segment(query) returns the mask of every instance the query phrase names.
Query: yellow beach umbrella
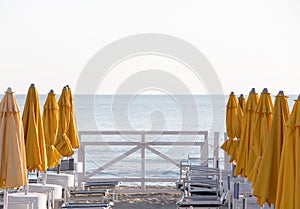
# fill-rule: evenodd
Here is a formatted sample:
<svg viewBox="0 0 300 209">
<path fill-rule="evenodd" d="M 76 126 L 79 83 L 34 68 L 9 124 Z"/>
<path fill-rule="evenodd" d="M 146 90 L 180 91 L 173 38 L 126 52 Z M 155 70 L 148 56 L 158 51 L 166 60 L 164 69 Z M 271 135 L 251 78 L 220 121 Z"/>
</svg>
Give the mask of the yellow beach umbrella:
<svg viewBox="0 0 300 209">
<path fill-rule="evenodd" d="M 269 205 L 273 204 L 275 205 L 276 200 L 277 184 L 279 172 L 280 163 L 282 147 L 283 142 L 286 130 L 286 123 L 288 119 L 289 115 L 289 107 L 287 101 L 288 97 L 284 96 L 282 90 L 276 97 L 275 101 L 273 119 L 271 127 L 269 136 L 266 142 L 261 163 L 254 188 L 253 193 L 257 198 L 257 202 L 261 207 L 266 201 Z"/>
<path fill-rule="evenodd" d="M 300 94 L 297 100 L 296 100 L 291 114 L 287 122 L 287 128 L 283 144 L 281 159 L 279 174 L 277 192 L 275 208 L 278 209 L 296 209 L 300 208 L 300 200 L 299 196 L 300 192 L 300 134 Z"/>
<path fill-rule="evenodd" d="M 29 88 L 26 99 L 23 113 L 22 118 L 24 129 L 24 134 L 26 151 L 27 169 L 30 171 L 44 171 L 48 168 L 47 163 L 47 158 L 45 146 L 44 132 L 43 129 L 42 117 L 40 107 L 40 103 L 37 91 L 33 83 Z"/>
<path fill-rule="evenodd" d="M 229 152 L 231 156 L 230 161 L 231 162 L 237 162 L 237 158 L 238 158 L 240 142 L 242 125 L 243 121 L 244 112 L 245 106 L 245 102 L 246 104 L 245 98 L 243 94 L 242 93 L 238 99 L 238 104 L 236 121 L 235 126 L 235 131 L 236 139 L 233 139 L 231 148 Z"/>
<path fill-rule="evenodd" d="M 239 155 L 238 155 L 236 168 L 234 174 L 235 176 L 240 175 L 244 177 L 248 177 L 248 171 L 247 167 L 249 155 L 250 143 L 250 137 L 254 127 L 254 120 L 255 112 L 258 102 L 258 94 L 256 93 L 254 87 L 250 92 L 247 101 L 245 105 L 244 115 L 242 124 L 241 136 L 239 150 Z"/>
<path fill-rule="evenodd" d="M 231 93 L 228 100 L 226 108 L 226 130 L 228 138 L 223 144 L 221 147 L 226 153 L 230 155 L 230 151 L 232 148 L 233 140 L 236 136 L 235 131 L 237 113 L 238 105 L 238 101 L 236 97 L 232 91 Z"/>
<path fill-rule="evenodd" d="M 243 121 L 243 118 L 246 104 L 246 100 L 243 94 L 242 93 L 238 99 L 238 105 L 239 103 L 237 111 L 237 117 L 235 125 L 235 133 L 236 137 L 240 139 L 241 137 L 241 133 Z"/>
<path fill-rule="evenodd" d="M 70 119 L 71 107 L 70 100 L 67 87 L 64 87 L 61 94 L 58 102 L 59 108 L 59 119 L 58 132 L 55 144 L 56 149 L 57 149 L 62 156 L 67 157 L 68 157 L 74 154 L 71 143 L 66 133 L 67 133 L 68 129 L 69 129 Z"/>
<path fill-rule="evenodd" d="M 269 91 L 265 88 L 261 94 L 255 113 L 255 123 L 254 127 L 252 143 L 250 149 L 250 153 L 248 165 L 248 169 L 250 172 L 248 178 L 249 181 L 252 182 L 252 187 L 256 186 L 255 185 L 256 179 L 260 165 L 263 152 L 265 144 L 269 135 L 272 121 L 273 108 L 274 109 L 270 93 L 267 92 Z"/>
<path fill-rule="evenodd" d="M 67 132 L 67 136 L 68 136 L 71 143 L 73 149 L 81 147 L 80 146 L 80 141 L 79 143 L 78 133 L 76 117 L 74 102 L 74 98 L 72 94 L 71 90 L 68 85 L 67 87 L 68 89 L 67 93 L 68 92 L 70 100 L 70 106 L 71 104 L 70 111 L 70 120 L 69 127 Z"/>
<path fill-rule="evenodd" d="M 51 168 L 56 167 L 59 163 L 59 162 L 62 157 L 55 147 L 55 143 L 57 135 L 58 130 L 59 112 L 59 108 L 56 100 L 56 96 L 53 91 L 54 90 L 51 90 L 47 97 L 46 101 L 44 105 L 43 118 L 43 123 L 45 139 L 46 146 L 47 160 L 48 167 Z"/>
<path fill-rule="evenodd" d="M 0 106 L 0 188 L 15 188 L 27 184 L 26 159 L 24 137 L 23 128 L 21 119 L 20 114 L 20 110 L 15 97 L 12 92 L 10 88 L 9 88 L 1 101 Z"/>
</svg>

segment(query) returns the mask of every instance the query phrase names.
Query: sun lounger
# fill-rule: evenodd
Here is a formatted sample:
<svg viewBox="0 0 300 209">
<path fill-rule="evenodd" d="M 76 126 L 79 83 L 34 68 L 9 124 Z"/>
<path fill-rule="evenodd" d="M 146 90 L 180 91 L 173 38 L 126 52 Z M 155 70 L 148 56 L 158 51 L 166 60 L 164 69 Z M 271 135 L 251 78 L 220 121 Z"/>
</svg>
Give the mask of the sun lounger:
<svg viewBox="0 0 300 209">
<path fill-rule="evenodd" d="M 62 199 L 62 187 L 61 185 L 49 184 L 41 184 L 37 183 L 39 184 L 29 184 L 28 187 L 28 191 L 31 192 L 35 192 L 47 194 L 48 204 L 50 206 L 54 209 L 55 201 L 61 201 Z"/>
<path fill-rule="evenodd" d="M 76 203 L 79 201 L 93 201 L 102 202 L 107 200 L 108 192 L 107 188 L 102 190 L 71 190 L 70 193 L 70 197 L 71 195 L 70 201 Z"/>
<path fill-rule="evenodd" d="M 63 192 L 64 203 L 68 202 L 67 201 L 68 193 L 70 189 L 74 187 L 74 175 L 69 174 L 65 174 L 61 173 L 60 174 L 52 173 L 47 173 L 47 178 L 46 180 L 47 184 L 54 184 L 61 185 L 63 187 L 64 193 Z"/>
<path fill-rule="evenodd" d="M 112 194 L 112 201 L 115 201 L 115 196 L 116 198 L 118 188 L 121 183 L 120 181 L 106 181 L 96 182 L 90 181 L 92 182 L 83 182 L 82 184 L 82 188 L 85 190 L 102 189 L 107 189 L 108 192 Z"/>
<path fill-rule="evenodd" d="M 8 208 L 11 209 L 34 209 L 34 201 L 30 200 L 26 200 L 22 201 L 23 200 L 15 202 L 12 201 L 8 202 Z M 3 209 L 4 205 L 3 207 L 3 203 L 0 203 L 0 209 Z"/>
<path fill-rule="evenodd" d="M 71 204 L 63 205 L 62 208 L 82 209 L 110 209 L 111 207 L 110 203 L 78 203 L 74 204 L 70 203 Z"/>
<path fill-rule="evenodd" d="M 120 181 L 102 181 L 100 182 L 83 182 L 83 185 L 84 189 L 92 189 L 94 187 L 98 188 L 99 187 L 112 187 L 110 188 L 116 187 L 120 185 Z"/>
<path fill-rule="evenodd" d="M 186 197 L 176 203 L 178 209 L 180 208 L 181 209 L 185 208 L 189 209 L 194 208 L 194 209 L 198 208 L 205 209 L 203 208 L 211 209 L 215 209 L 220 208 L 223 204 L 219 197 L 215 196 L 206 196 L 208 197 L 200 196 L 197 196 L 193 197 Z"/>
<path fill-rule="evenodd" d="M 18 192 L 14 193 L 8 194 L 8 202 L 15 202 L 13 203 L 22 202 L 26 202 L 30 201 L 33 202 L 33 208 L 36 209 L 46 209 L 47 207 L 47 196 L 46 194 L 31 192 L 26 194 L 23 192 Z M 19 209 L 21 208 L 19 204 L 16 208 Z"/>
<path fill-rule="evenodd" d="M 182 195 L 180 199 L 176 204 L 178 208 L 188 208 L 186 209 L 195 208 L 218 208 L 224 204 L 226 195 L 222 186 L 221 173 L 220 169 L 204 166 L 200 163 L 196 164 L 189 161 L 187 164 L 181 163 L 181 167 L 180 178 L 177 183 L 177 187 L 181 192 Z"/>
</svg>

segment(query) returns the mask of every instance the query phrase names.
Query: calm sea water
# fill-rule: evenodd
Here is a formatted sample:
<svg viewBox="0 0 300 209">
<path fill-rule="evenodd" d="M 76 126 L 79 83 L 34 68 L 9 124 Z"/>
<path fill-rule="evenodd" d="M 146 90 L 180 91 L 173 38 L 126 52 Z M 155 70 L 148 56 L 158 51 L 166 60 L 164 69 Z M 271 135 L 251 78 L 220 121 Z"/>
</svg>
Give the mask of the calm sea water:
<svg viewBox="0 0 300 209">
<path fill-rule="evenodd" d="M 213 150 L 213 132 L 217 131 L 221 133 L 225 132 L 225 109 L 228 96 L 218 96 L 200 95 L 190 96 L 180 95 L 176 96 L 160 95 L 142 95 L 134 96 L 124 95 L 120 96 L 104 95 L 90 96 L 76 95 L 74 99 L 77 118 L 78 128 L 81 131 L 93 131 L 97 130 L 106 131 L 118 131 L 129 130 L 148 131 L 153 130 L 160 131 L 185 130 L 194 131 L 196 130 L 209 132 L 209 155 L 212 156 Z M 132 149 L 132 146 L 86 146 L 86 172 L 89 173 L 101 166 L 105 165 L 110 160 L 116 158 Z M 102 171 L 98 176 L 112 178 L 119 177 L 126 178 L 139 177 L 141 172 L 141 150 L 138 150 L 132 154 Z M 174 177 L 178 177 L 178 168 L 151 151 L 146 149 L 146 177 L 151 178 Z M 187 157 L 188 154 L 199 157 L 201 150 L 197 147 L 192 147 L 154 146 L 153 148 L 167 156 L 177 161 Z M 140 141 L 140 136 L 107 136 L 103 137 L 95 136 L 86 136 L 81 139 L 88 142 L 107 141 Z M 174 142 L 183 139 L 178 139 L 178 136 L 152 136 L 146 138 L 146 141 L 163 141 Z M 26 95 L 16 95 L 21 110 L 23 111 Z M 293 106 L 296 96 L 291 95 L 289 99 L 290 109 Z M 43 106 L 47 95 L 40 95 L 41 106 Z M 202 140 L 201 137 L 197 138 L 187 138 L 182 140 L 193 141 Z M 222 137 L 219 144 L 224 143 Z"/>
</svg>

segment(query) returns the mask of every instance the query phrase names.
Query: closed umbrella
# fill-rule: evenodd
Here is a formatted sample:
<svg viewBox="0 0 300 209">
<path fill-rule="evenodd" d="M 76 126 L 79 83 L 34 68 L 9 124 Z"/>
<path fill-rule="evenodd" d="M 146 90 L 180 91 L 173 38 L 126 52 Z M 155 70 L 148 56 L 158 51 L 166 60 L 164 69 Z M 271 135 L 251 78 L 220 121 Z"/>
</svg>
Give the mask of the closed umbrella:
<svg viewBox="0 0 300 209">
<path fill-rule="evenodd" d="M 242 93 L 238 99 L 238 103 L 237 116 L 235 127 L 235 133 L 236 137 L 240 139 L 241 137 L 241 133 L 243 121 L 243 118 L 246 104 L 246 100 L 243 94 Z"/>
<path fill-rule="evenodd" d="M 238 105 L 238 101 L 236 97 L 232 91 L 231 93 L 228 100 L 226 108 L 226 130 L 228 138 L 223 144 L 221 147 L 228 155 L 230 155 L 232 148 L 233 140 L 236 136 L 235 130 L 237 113 Z"/>
<path fill-rule="evenodd" d="M 59 163 L 59 162 L 62 157 L 61 155 L 57 150 L 55 146 L 56 136 L 57 138 L 59 115 L 59 108 L 56 100 L 56 96 L 53 91 L 54 90 L 51 90 L 47 97 L 46 101 L 44 105 L 43 118 L 43 123 L 45 139 L 46 146 L 47 160 L 48 167 L 51 168 L 56 167 Z"/>
<path fill-rule="evenodd" d="M 20 114 L 20 110 L 15 97 L 9 87 L 6 93 L 1 101 L 0 106 L 0 188 L 14 188 L 22 186 L 27 183 L 26 162 L 26 158 L 25 149 L 23 128 L 21 119 Z M 4 204 L 4 208 L 7 208 L 7 193 L 5 190 Z"/>
<path fill-rule="evenodd" d="M 232 142 L 231 150 L 229 152 L 231 156 L 230 161 L 231 162 L 233 162 L 233 160 L 236 164 L 238 158 L 240 142 L 242 125 L 243 121 L 244 112 L 245 106 L 246 100 L 245 102 L 245 98 L 242 93 L 238 99 L 237 117 L 236 118 L 235 129 L 236 141 L 235 138 Z"/>
<path fill-rule="evenodd" d="M 297 100 L 296 100 L 291 114 L 287 122 L 287 128 L 283 144 L 281 159 L 279 174 L 278 184 L 277 191 L 276 202 L 275 209 L 296 209 L 300 208 L 300 200 L 299 196 L 300 192 L 300 134 L 300 94 Z"/>
<path fill-rule="evenodd" d="M 266 201 L 269 205 L 274 204 L 275 206 L 276 198 L 277 186 L 281 156 L 282 146 L 286 130 L 286 123 L 288 119 L 289 115 L 289 107 L 287 101 L 288 97 L 284 96 L 282 90 L 276 97 L 275 101 L 273 119 L 270 131 L 270 134 L 266 142 L 261 163 L 254 188 L 253 193 L 257 198 L 257 202 L 261 207 Z"/>
<path fill-rule="evenodd" d="M 237 163 L 234 174 L 235 176 L 240 175 L 244 177 L 248 177 L 248 171 L 247 167 L 249 155 L 250 143 L 250 137 L 254 127 L 254 118 L 255 112 L 258 102 L 258 94 L 256 93 L 254 87 L 250 92 L 245 106 L 244 115 L 242 125 L 241 136 L 239 150 L 239 154 L 237 159 Z"/>
<path fill-rule="evenodd" d="M 68 91 L 66 92 L 69 94 L 70 102 L 70 120 L 69 127 L 67 132 L 67 136 L 68 136 L 71 143 L 73 149 L 79 148 L 80 146 L 80 142 L 79 142 L 77 126 L 76 116 L 74 102 L 74 98 L 72 94 L 71 90 L 68 85 L 67 87 Z"/>
<path fill-rule="evenodd" d="M 33 83 L 29 89 L 27 94 L 23 113 L 22 118 L 24 129 L 24 134 L 26 151 L 27 169 L 30 171 L 44 171 L 48 168 L 47 163 L 47 158 L 45 144 L 44 133 L 43 128 L 42 117 L 40 107 L 40 103 L 37 91 Z"/>
<path fill-rule="evenodd" d="M 255 120 L 255 124 L 253 134 L 252 145 L 250 148 L 250 153 L 248 165 L 248 168 L 250 172 L 248 178 L 249 181 L 252 182 L 252 187 L 256 186 L 255 185 L 256 179 L 260 165 L 263 153 L 264 147 L 270 131 L 272 120 L 273 109 L 273 105 L 270 93 L 267 92 L 269 91 L 265 88 L 261 94 L 258 105 L 256 109 Z"/>
<path fill-rule="evenodd" d="M 74 154 L 70 140 L 67 135 L 67 132 L 69 128 L 70 120 L 71 107 L 70 100 L 70 96 L 67 91 L 68 91 L 67 87 L 64 87 L 61 94 L 58 102 L 59 108 L 59 119 L 58 132 L 55 145 L 56 148 L 63 157 L 68 157 Z"/>
</svg>

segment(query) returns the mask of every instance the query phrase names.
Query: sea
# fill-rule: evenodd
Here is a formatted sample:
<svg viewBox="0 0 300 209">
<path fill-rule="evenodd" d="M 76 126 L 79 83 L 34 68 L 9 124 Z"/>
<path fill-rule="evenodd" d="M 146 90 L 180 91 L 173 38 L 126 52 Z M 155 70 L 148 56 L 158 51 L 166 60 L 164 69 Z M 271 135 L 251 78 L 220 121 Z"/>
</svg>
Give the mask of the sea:
<svg viewBox="0 0 300 209">
<path fill-rule="evenodd" d="M 223 134 L 226 130 L 225 123 L 226 104 L 228 99 L 228 95 L 75 95 L 74 100 L 78 130 L 82 132 L 93 131 L 155 131 L 159 132 L 164 131 L 207 131 L 209 144 L 208 149 L 208 156 L 212 158 L 214 151 L 214 132 L 220 132 L 219 145 L 224 142 Z M 175 178 L 179 177 L 179 168 L 173 164 L 189 156 L 196 157 L 201 157 L 201 148 L 194 146 L 152 146 L 144 151 L 140 149 L 132 150 L 134 147 L 132 143 L 141 141 L 141 135 L 125 135 L 120 135 L 105 136 L 93 135 L 83 135 L 80 141 L 91 143 L 85 149 L 85 173 L 89 174 L 101 167 L 101 171 L 92 177 L 97 178 L 139 178 L 142 174 L 146 178 Z M 194 142 L 203 140 L 202 136 L 174 136 L 157 134 L 159 135 L 146 136 L 145 142 L 177 142 L 181 140 Z M 90 145 L 98 142 L 127 142 L 132 145 L 96 145 Z M 23 111 L 26 95 L 16 95 L 17 100 L 21 110 Z M 43 111 L 43 107 L 47 95 L 40 95 L 41 111 Z M 289 100 L 290 110 L 294 103 L 295 95 L 290 95 Z M 141 161 L 145 161 L 145 174 L 142 173 Z M 219 155 L 221 162 L 224 161 L 224 155 L 221 150 Z M 79 158 L 77 150 L 74 155 L 75 161 Z M 142 159 L 142 152 L 145 152 L 145 159 Z M 117 159 L 114 163 L 109 163 L 110 161 Z"/>
</svg>

